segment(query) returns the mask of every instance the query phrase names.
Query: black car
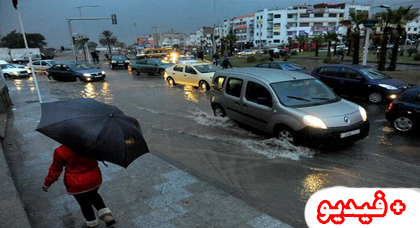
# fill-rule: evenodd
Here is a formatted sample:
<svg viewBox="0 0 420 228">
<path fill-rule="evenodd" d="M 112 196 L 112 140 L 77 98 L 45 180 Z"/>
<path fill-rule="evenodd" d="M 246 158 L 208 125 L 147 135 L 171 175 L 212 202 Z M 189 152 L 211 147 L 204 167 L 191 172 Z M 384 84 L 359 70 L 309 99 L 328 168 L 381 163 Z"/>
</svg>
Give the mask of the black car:
<svg viewBox="0 0 420 228">
<path fill-rule="evenodd" d="M 386 118 L 391 124 L 394 129 L 399 132 L 409 132 L 416 128 L 418 128 L 420 124 L 420 90 L 419 86 L 414 88 L 410 88 L 405 91 L 395 100 L 390 104 L 386 113 Z"/>
<path fill-rule="evenodd" d="M 321 80 L 335 91 L 338 95 L 346 95 L 352 97 L 362 97 L 366 98 L 373 103 L 378 103 L 384 100 L 393 100 L 409 86 L 404 82 L 397 79 L 394 79 L 375 69 L 374 68 L 356 65 L 325 65 L 316 68 L 312 71 L 311 75 Z"/>
<path fill-rule="evenodd" d="M 109 65 L 111 69 L 114 69 L 119 67 L 127 69 L 130 62 L 128 57 L 124 55 L 112 55 L 109 61 Z"/>
<path fill-rule="evenodd" d="M 306 74 L 310 74 L 310 71 L 303 67 L 298 64 L 291 62 L 282 62 L 278 61 L 280 62 L 264 62 L 257 65 L 256 66 L 256 67 L 263 68 L 270 68 L 284 70 L 299 72 Z"/>
<path fill-rule="evenodd" d="M 106 75 L 104 71 L 100 71 L 89 66 L 84 63 L 62 63 L 51 66 L 47 71 L 48 78 L 63 81 L 87 81 L 85 82 L 101 80 L 105 79 Z"/>
<path fill-rule="evenodd" d="M 138 75 L 141 73 L 147 73 L 150 75 L 154 74 L 158 74 L 164 76 L 165 70 L 169 67 L 175 65 L 164 59 L 152 58 L 150 59 L 140 59 L 135 62 L 131 64 L 131 70 L 133 74 Z"/>
</svg>

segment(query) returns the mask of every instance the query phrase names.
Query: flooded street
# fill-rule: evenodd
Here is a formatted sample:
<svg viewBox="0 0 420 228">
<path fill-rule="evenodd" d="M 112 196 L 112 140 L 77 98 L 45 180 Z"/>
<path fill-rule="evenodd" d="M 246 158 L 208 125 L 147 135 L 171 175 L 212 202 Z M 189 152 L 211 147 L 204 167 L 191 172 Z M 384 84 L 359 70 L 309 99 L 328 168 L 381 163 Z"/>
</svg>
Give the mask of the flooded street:
<svg viewBox="0 0 420 228">
<path fill-rule="evenodd" d="M 420 134 L 405 135 L 395 133 L 385 118 L 386 104 L 372 105 L 362 100 L 351 100 L 366 108 L 371 123 L 370 134 L 367 138 L 345 147 L 322 149 L 311 149 L 304 147 L 295 147 L 225 118 L 214 117 L 210 104 L 210 92 L 203 91 L 187 86 L 169 87 L 161 76 L 150 76 L 146 74 L 135 76 L 122 69 L 112 71 L 103 65 L 107 75 L 106 80 L 92 83 L 49 81 L 45 75 L 38 75 L 39 85 L 45 102 L 49 102 L 80 97 L 91 98 L 117 106 L 127 114 L 139 120 L 146 140 L 152 153 L 164 158 L 171 163 L 220 187 L 271 215 L 294 227 L 305 227 L 304 214 L 305 203 L 314 192 L 322 188 L 333 186 L 364 187 L 420 187 Z M 27 97 L 26 102 L 30 103 L 36 101 L 36 93 L 32 78 L 6 81 L 10 90 L 18 95 Z"/>
</svg>

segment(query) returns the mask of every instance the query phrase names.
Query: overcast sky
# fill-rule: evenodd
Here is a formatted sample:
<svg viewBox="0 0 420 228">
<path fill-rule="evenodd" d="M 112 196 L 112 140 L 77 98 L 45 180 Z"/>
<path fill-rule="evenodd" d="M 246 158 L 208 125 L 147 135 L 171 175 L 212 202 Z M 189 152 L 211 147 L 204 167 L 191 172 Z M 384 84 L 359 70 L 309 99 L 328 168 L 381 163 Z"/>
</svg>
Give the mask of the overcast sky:
<svg viewBox="0 0 420 228">
<path fill-rule="evenodd" d="M 117 15 L 118 25 L 112 25 L 110 21 L 84 21 L 84 29 L 89 38 L 96 42 L 100 33 L 105 30 L 111 30 L 117 37 L 121 41 L 128 45 L 133 43 L 136 35 L 134 23 L 138 24 L 138 35 L 153 33 L 152 26 L 162 26 L 156 30 L 160 32 L 166 32 L 172 29 L 176 32 L 187 33 L 195 32 L 201 26 L 214 24 L 213 0 L 19 0 L 19 6 L 26 33 L 40 33 L 45 36 L 49 47 L 69 46 L 70 40 L 66 18 L 79 18 L 79 10 L 75 7 L 90 5 L 99 5 L 94 8 L 82 8 L 82 17 L 110 17 L 112 13 Z M 236 0 L 215 0 L 217 20 L 221 21 L 225 18 L 249 14 L 253 14 L 256 10 L 266 8 L 286 7 L 298 4 L 333 3 L 351 2 L 351 0 Z M 13 7 L 11 0 L 0 0 L 0 35 L 4 36 L 14 30 L 21 32 L 16 11 Z M 375 0 L 374 5 L 387 4 L 401 6 L 415 5 L 415 7 L 420 7 L 420 0 Z M 78 21 L 73 21 L 73 33 L 83 33 L 82 23 Z M 356 0 L 355 3 L 369 4 L 370 0 Z"/>
</svg>

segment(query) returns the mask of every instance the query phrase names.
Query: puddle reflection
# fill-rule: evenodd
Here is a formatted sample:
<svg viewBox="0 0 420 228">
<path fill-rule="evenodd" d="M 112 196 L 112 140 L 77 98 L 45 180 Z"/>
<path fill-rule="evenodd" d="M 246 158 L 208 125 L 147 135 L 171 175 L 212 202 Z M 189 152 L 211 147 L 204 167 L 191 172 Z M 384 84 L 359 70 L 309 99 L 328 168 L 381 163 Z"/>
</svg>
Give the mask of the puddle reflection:
<svg viewBox="0 0 420 228">
<path fill-rule="evenodd" d="M 329 174 L 322 174 L 319 173 L 315 174 L 310 174 L 304 179 L 303 184 L 303 188 L 301 191 L 301 198 L 304 200 L 308 200 L 315 192 L 319 190 L 325 186 L 327 182 L 326 177 Z"/>
</svg>

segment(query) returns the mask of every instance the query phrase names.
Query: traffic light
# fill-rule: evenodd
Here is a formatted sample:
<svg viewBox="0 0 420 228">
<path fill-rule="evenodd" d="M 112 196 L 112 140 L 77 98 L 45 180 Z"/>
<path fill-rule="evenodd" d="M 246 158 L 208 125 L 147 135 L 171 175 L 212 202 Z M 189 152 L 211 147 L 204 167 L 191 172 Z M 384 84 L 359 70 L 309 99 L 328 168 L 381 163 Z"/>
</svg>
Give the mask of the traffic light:
<svg viewBox="0 0 420 228">
<path fill-rule="evenodd" d="M 115 24 L 113 25 L 117 24 L 117 21 L 116 14 L 112 14 L 111 16 L 112 24 Z"/>
</svg>

